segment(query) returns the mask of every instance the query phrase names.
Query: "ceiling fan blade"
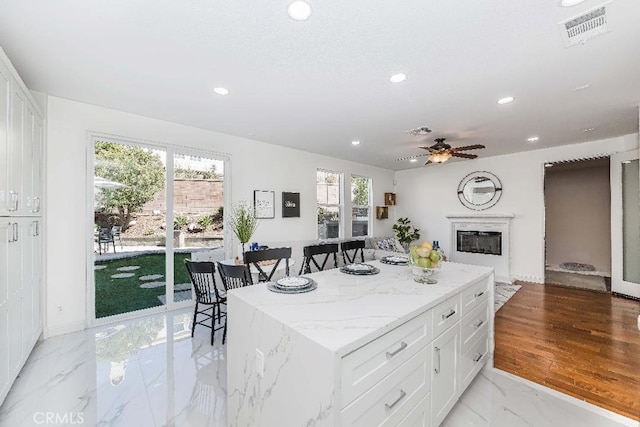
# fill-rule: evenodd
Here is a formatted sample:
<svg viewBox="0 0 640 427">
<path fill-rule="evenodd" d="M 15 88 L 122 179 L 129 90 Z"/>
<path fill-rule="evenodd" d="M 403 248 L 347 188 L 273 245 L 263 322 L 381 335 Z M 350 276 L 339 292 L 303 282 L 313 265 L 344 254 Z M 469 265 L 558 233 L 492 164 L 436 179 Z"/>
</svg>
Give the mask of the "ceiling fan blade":
<svg viewBox="0 0 640 427">
<path fill-rule="evenodd" d="M 482 149 L 486 148 L 485 146 L 480 144 L 475 144 L 477 145 L 472 145 L 460 147 L 455 147 L 450 150 L 454 151 L 463 151 L 477 149 Z"/>
<path fill-rule="evenodd" d="M 459 153 L 455 152 L 451 152 L 451 155 L 454 157 L 465 158 L 470 159 L 474 159 L 478 157 L 478 155 L 473 154 Z"/>
<path fill-rule="evenodd" d="M 421 146 L 418 148 L 429 150 L 431 152 L 432 152 L 436 150 L 429 146 Z"/>
</svg>

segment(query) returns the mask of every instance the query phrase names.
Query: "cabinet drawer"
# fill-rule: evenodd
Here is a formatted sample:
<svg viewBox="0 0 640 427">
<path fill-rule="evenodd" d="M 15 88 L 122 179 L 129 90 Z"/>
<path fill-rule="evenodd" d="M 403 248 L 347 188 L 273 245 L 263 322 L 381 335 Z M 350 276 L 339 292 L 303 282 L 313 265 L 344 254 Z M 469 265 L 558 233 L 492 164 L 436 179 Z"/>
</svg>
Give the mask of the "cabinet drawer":
<svg viewBox="0 0 640 427">
<path fill-rule="evenodd" d="M 460 380 L 461 390 L 465 390 L 473 379 L 484 365 L 487 359 L 489 350 L 488 332 L 486 326 L 483 334 L 478 337 L 478 339 L 472 342 L 468 350 L 462 354 L 460 368 Z"/>
<path fill-rule="evenodd" d="M 462 314 L 463 316 L 467 314 L 480 304 L 484 300 L 488 299 L 490 278 L 486 278 L 468 288 L 461 293 L 462 305 Z"/>
<path fill-rule="evenodd" d="M 431 395 L 429 394 L 414 408 L 410 412 L 405 418 L 401 420 L 397 427 L 430 427 L 430 399 Z"/>
<path fill-rule="evenodd" d="M 364 427 L 379 426 L 397 426 L 400 420 L 406 417 L 429 392 L 430 388 L 430 368 L 431 364 L 429 346 L 420 351 L 397 369 L 343 410 L 341 414 L 342 426 L 360 426 Z"/>
<path fill-rule="evenodd" d="M 461 316 L 460 309 L 460 297 L 458 294 L 453 297 L 449 298 L 432 309 L 433 313 L 433 336 L 436 338 L 459 320 Z"/>
<path fill-rule="evenodd" d="M 431 311 L 427 311 L 347 355 L 342 359 L 341 368 L 341 397 L 342 407 L 346 406 L 363 393 L 368 390 L 430 342 L 432 338 L 431 325 Z"/>
<path fill-rule="evenodd" d="M 489 320 L 489 302 L 487 298 L 468 314 L 464 316 L 461 322 L 461 334 L 462 344 L 461 349 L 463 353 L 467 350 L 469 346 L 475 338 L 485 332 L 488 326 Z"/>
</svg>

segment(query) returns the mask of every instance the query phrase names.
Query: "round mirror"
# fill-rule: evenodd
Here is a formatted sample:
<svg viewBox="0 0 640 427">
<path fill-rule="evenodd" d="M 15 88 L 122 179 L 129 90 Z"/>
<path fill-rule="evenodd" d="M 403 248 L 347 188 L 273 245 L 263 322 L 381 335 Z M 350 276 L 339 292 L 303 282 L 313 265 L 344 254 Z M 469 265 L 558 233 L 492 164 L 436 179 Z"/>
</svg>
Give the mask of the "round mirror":
<svg viewBox="0 0 640 427">
<path fill-rule="evenodd" d="M 482 210 L 487 209 L 495 205 L 498 201 L 502 193 L 502 186 L 500 180 L 492 173 L 484 171 L 478 171 L 465 176 L 461 181 L 458 187 L 458 196 L 462 204 L 468 208 L 475 210 Z"/>
</svg>

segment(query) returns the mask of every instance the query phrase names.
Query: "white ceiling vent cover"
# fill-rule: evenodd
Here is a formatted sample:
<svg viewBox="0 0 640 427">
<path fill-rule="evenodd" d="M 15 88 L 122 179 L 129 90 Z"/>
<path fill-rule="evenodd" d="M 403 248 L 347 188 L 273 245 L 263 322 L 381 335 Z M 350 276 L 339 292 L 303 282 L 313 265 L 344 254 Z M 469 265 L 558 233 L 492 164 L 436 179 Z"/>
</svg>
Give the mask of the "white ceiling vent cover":
<svg viewBox="0 0 640 427">
<path fill-rule="evenodd" d="M 581 15 L 559 23 L 563 39 L 566 47 L 583 44 L 588 40 L 605 33 L 609 31 L 607 24 L 607 8 L 610 2 L 588 11 Z"/>
</svg>

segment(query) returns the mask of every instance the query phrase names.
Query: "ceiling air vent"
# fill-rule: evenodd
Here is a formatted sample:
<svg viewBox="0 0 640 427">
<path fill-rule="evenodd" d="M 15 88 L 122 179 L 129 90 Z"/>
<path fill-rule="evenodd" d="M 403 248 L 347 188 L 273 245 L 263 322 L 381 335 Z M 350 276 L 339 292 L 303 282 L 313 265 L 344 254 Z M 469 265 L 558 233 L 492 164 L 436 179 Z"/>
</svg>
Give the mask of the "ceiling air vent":
<svg viewBox="0 0 640 427">
<path fill-rule="evenodd" d="M 591 10 L 581 15 L 559 23 L 564 41 L 566 47 L 583 44 L 590 39 L 605 33 L 609 31 L 607 24 L 607 11 L 608 3 L 597 8 Z"/>
</svg>

